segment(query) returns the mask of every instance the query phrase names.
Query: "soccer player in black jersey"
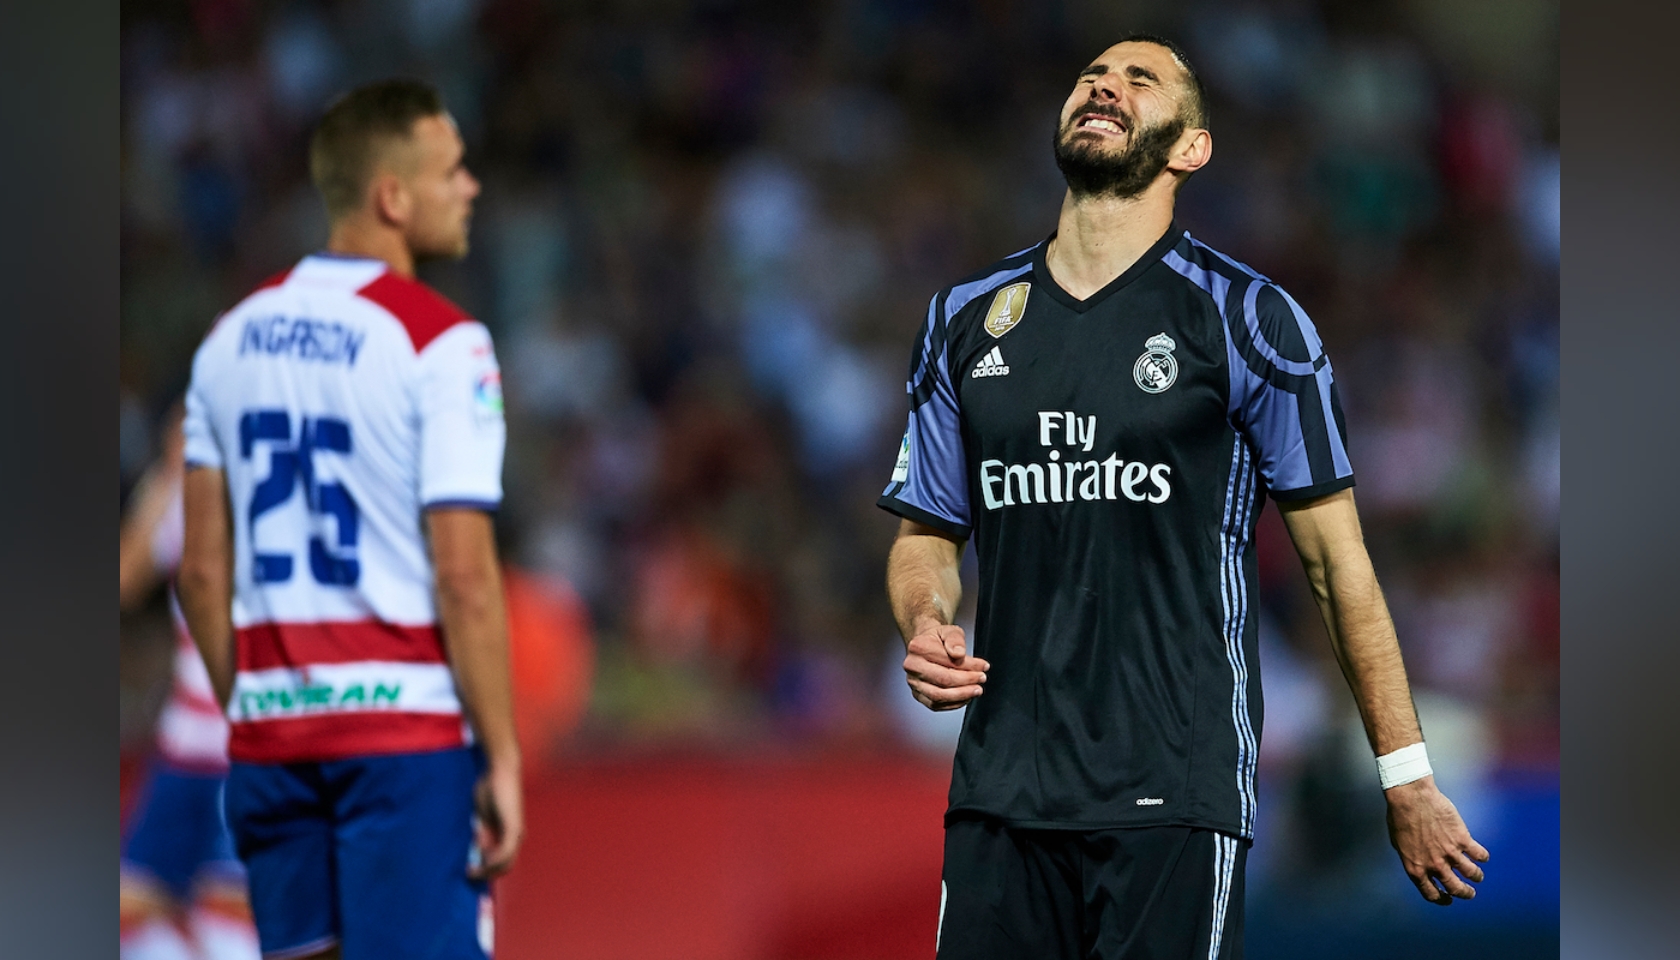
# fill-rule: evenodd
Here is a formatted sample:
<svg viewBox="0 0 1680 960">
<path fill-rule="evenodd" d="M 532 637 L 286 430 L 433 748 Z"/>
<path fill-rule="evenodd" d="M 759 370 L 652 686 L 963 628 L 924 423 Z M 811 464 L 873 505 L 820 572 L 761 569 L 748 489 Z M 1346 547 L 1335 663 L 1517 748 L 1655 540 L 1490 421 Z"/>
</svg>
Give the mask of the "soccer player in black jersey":
<svg viewBox="0 0 1680 960">
<path fill-rule="evenodd" d="M 1240 958 L 1244 863 L 1255 822 L 1255 768 L 1262 713 L 1258 671 L 1253 530 L 1266 498 L 1276 501 L 1298 551 L 1375 753 L 1394 847 L 1421 895 L 1438 905 L 1473 896 L 1487 855 L 1432 779 L 1394 630 L 1360 534 L 1344 426 L 1331 368 L 1316 330 L 1297 303 L 1268 278 L 1196 241 L 1172 220 L 1177 189 L 1212 156 L 1203 91 L 1187 58 L 1170 40 L 1133 35 L 1107 49 L 1081 73 L 1061 112 L 1053 146 L 1068 185 L 1055 234 L 935 295 L 911 357 L 909 427 L 881 506 L 903 518 L 888 563 L 888 593 L 908 650 L 903 667 L 916 700 L 937 711 L 967 706 L 948 799 L 939 958 Z M 978 614 L 972 643 L 952 621 L 960 595 L 959 556 L 971 537 L 979 554 Z"/>
</svg>

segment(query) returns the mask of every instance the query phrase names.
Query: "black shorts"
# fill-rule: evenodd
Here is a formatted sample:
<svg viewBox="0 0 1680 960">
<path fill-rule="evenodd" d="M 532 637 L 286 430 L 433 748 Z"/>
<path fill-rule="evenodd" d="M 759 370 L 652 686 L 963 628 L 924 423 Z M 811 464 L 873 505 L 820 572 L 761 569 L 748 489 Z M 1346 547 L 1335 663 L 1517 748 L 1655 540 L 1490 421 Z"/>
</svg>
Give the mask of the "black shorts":
<svg viewBox="0 0 1680 960">
<path fill-rule="evenodd" d="M 1211 830 L 1169 826 L 1080 831 L 1013 828 L 993 819 L 958 818 L 946 828 L 937 960 L 1059 960 L 1241 960 L 1246 842 Z"/>
</svg>

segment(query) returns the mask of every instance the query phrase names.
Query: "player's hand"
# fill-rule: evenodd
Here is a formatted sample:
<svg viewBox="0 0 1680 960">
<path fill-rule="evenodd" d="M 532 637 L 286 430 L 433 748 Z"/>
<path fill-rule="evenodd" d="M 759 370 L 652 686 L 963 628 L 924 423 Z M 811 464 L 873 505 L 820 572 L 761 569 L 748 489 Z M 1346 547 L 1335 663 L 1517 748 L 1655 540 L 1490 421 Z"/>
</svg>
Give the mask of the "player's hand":
<svg viewBox="0 0 1680 960">
<path fill-rule="evenodd" d="M 914 634 L 907 645 L 907 654 L 903 664 L 909 686 L 916 700 L 934 711 L 957 709 L 980 695 L 990 666 L 985 660 L 968 655 L 964 631 L 961 627 L 940 623 L 930 617 L 917 621 Z"/>
<path fill-rule="evenodd" d="M 1425 899 L 1440 906 L 1450 906 L 1454 898 L 1471 900 L 1477 891 L 1470 885 L 1484 880 L 1484 872 L 1478 864 L 1488 862 L 1489 852 L 1473 839 L 1454 805 L 1436 788 L 1432 775 L 1386 790 L 1388 805 L 1387 817 L 1391 841 L 1400 856 L 1404 869 Z"/>
<path fill-rule="evenodd" d="M 517 764 L 492 765 L 475 785 L 474 802 L 477 821 L 475 841 L 479 854 L 468 872 L 474 879 L 489 879 L 506 872 L 511 866 L 523 839 L 524 827 L 521 778 Z"/>
</svg>

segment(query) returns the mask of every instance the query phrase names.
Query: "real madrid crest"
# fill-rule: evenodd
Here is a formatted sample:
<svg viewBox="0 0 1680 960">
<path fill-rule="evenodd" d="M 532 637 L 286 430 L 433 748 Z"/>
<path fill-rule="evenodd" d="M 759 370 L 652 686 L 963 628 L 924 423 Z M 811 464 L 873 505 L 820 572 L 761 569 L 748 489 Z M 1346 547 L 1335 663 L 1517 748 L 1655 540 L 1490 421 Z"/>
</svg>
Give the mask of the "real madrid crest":
<svg viewBox="0 0 1680 960">
<path fill-rule="evenodd" d="M 1177 343 L 1163 332 L 1146 340 L 1146 351 L 1134 364 L 1134 378 L 1138 386 L 1147 393 L 1158 394 L 1166 390 L 1176 381 L 1178 365 L 1172 353 Z"/>
<path fill-rule="evenodd" d="M 1019 322 L 1024 312 L 1031 286 L 1030 282 L 1019 282 L 1004 287 L 997 292 L 987 314 L 984 326 L 985 331 L 995 338 L 1000 338 Z"/>
</svg>

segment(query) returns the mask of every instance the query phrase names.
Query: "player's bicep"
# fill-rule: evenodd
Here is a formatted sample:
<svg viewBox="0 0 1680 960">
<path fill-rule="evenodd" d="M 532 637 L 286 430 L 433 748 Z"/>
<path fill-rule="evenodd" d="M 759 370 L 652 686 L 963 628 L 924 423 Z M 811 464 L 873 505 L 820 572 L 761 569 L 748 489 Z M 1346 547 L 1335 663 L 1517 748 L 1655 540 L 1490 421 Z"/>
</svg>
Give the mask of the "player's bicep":
<svg viewBox="0 0 1680 960">
<path fill-rule="evenodd" d="M 420 452 L 420 497 L 425 506 L 457 505 L 478 509 L 495 509 L 502 498 L 501 472 L 506 440 L 499 369 L 488 332 L 480 323 L 461 324 L 435 340 L 419 358 Z"/>
<path fill-rule="evenodd" d="M 959 537 L 940 527 L 933 526 L 902 517 L 895 538 L 895 543 L 913 543 L 954 565 L 960 562 L 966 543 L 966 538 Z"/>
<path fill-rule="evenodd" d="M 1279 502 L 1279 510 L 1297 551 L 1309 569 L 1328 565 L 1338 557 L 1348 555 L 1354 551 L 1364 551 L 1363 540 L 1352 489 L 1342 490 L 1310 499 Z"/>
<path fill-rule="evenodd" d="M 496 581 L 497 565 L 493 519 L 487 511 L 463 507 L 435 507 L 425 511 L 428 541 L 438 585 L 443 589 L 468 590 L 492 587 Z"/>
</svg>

